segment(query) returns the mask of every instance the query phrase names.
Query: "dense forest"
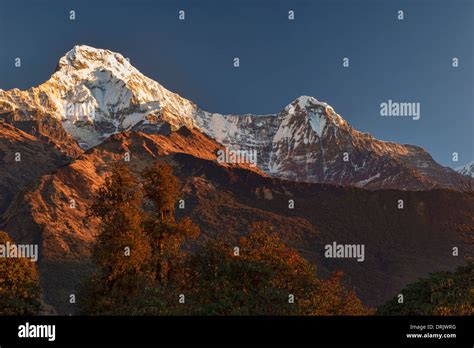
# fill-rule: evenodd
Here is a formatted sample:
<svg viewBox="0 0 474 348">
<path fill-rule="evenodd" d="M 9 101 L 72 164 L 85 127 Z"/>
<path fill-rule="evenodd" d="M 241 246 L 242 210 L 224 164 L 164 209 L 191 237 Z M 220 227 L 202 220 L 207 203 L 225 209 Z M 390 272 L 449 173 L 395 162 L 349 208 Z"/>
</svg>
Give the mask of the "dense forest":
<svg viewBox="0 0 474 348">
<path fill-rule="evenodd" d="M 435 273 L 401 290 L 403 300 L 398 296 L 376 309 L 366 307 L 357 297 L 354 290 L 344 285 L 342 272 L 334 272 L 330 278 L 322 279 L 317 277 L 316 266 L 305 259 L 294 249 L 289 247 L 274 233 L 275 227 L 267 221 L 251 223 L 247 234 L 235 243 L 226 238 L 224 234 L 198 247 L 192 243 L 201 233 L 200 228 L 188 217 L 176 218 L 175 207 L 179 197 L 180 182 L 166 162 L 157 162 L 136 176 L 125 163 L 116 165 L 106 179 L 89 210 L 90 217 L 100 220 L 98 235 L 92 251 L 93 268 L 89 275 L 83 279 L 78 296 L 79 314 L 96 315 L 340 315 L 473 315 L 473 297 L 474 270 L 471 262 L 454 272 Z M 2 258 L 0 262 L 0 315 L 36 314 L 41 312 L 40 288 L 35 264 L 28 260 Z M 6 233 L 0 232 L 0 243 L 11 241 Z"/>
</svg>

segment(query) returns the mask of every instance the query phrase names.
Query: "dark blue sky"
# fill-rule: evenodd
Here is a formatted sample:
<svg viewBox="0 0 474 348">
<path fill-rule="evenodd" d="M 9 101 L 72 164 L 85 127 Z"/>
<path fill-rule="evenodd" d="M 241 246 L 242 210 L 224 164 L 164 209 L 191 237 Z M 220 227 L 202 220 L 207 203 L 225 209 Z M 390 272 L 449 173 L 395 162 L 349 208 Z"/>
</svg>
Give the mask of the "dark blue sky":
<svg viewBox="0 0 474 348">
<path fill-rule="evenodd" d="M 428 150 L 439 163 L 451 166 L 458 166 L 474 159 L 473 133 L 474 101 L 474 0 L 241 0 L 90 0 L 0 0 L 0 89 L 27 88 L 47 80 L 53 71 L 59 58 L 76 44 L 86 44 L 123 53 L 141 71 L 171 90 L 195 102 L 205 110 L 223 113 L 276 113 L 299 95 L 310 95 L 329 103 L 355 128 L 368 132 L 381 139 L 419 145 Z M 421 119 L 380 117 L 380 103 L 388 101 L 421 102 Z M 13 67 L 14 57 L 22 57 L 22 69 Z M 186 22 L 177 21 L 180 8 L 186 11 Z M 342 68 L 342 57 L 350 57 L 350 68 Z M 450 156 L 455 151 L 460 154 L 459 163 L 453 163 Z M 460 67 L 451 68 L 452 57 L 459 57 Z M 233 57 L 240 57 L 241 68 L 233 68 Z M 288 21 L 287 13 L 292 8 L 295 12 L 295 21 Z M 398 9 L 404 10 L 405 21 L 397 21 Z M 77 20 L 69 21 L 70 9 L 76 10 Z"/>
</svg>

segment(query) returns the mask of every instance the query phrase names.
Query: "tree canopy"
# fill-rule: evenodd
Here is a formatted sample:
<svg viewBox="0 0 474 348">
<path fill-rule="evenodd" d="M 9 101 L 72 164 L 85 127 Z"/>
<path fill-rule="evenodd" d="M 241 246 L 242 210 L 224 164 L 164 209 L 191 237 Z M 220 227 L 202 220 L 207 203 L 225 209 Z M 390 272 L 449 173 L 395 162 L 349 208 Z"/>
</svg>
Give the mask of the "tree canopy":
<svg viewBox="0 0 474 348">
<path fill-rule="evenodd" d="M 400 304 L 398 296 L 390 300 L 386 303 L 378 308 L 377 314 L 384 315 L 474 315 L 474 263 L 470 262 L 467 265 L 460 267 L 454 272 L 440 272 L 432 274 L 428 277 L 411 284 L 406 287 L 399 293 L 403 295 L 403 302 Z"/>
<path fill-rule="evenodd" d="M 297 251 L 286 246 L 278 236 L 273 225 L 267 222 L 255 222 L 249 226 L 249 232 L 235 243 L 221 239 L 212 240 L 191 250 L 187 246 L 200 235 L 200 229 L 187 217 L 178 221 L 175 217 L 175 208 L 180 192 L 180 182 L 173 174 L 172 168 L 164 162 L 157 162 L 136 176 L 124 165 L 115 166 L 98 193 L 96 201 L 91 208 L 91 214 L 101 219 L 99 234 L 93 252 L 93 257 L 97 270 L 84 286 L 83 313 L 172 315 L 183 314 L 214 315 L 365 315 L 373 312 L 362 304 L 353 291 L 346 289 L 342 284 L 339 272 L 326 281 L 316 278 L 316 267 L 301 256 Z M 130 246 L 130 255 L 126 256 L 122 250 Z"/>
<path fill-rule="evenodd" d="M 28 259 L 24 258 L 0 258 L 0 315 L 37 315 L 41 307 L 40 300 L 40 292 L 39 279 L 35 263 Z M 0 230 L 0 244 L 5 245 L 8 243 L 13 243 L 12 239 L 4 232 Z"/>
</svg>

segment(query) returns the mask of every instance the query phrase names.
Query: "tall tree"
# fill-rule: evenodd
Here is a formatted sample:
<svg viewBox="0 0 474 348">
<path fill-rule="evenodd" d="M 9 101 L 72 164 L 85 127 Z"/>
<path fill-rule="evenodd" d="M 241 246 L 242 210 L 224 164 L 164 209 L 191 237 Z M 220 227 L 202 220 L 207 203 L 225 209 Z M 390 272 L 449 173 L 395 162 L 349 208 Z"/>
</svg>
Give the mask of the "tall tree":
<svg viewBox="0 0 474 348">
<path fill-rule="evenodd" d="M 0 260 L 0 315 L 34 315 L 38 313 L 40 309 L 40 288 L 38 275 L 35 264 L 28 259 L 22 258 L 10 258 L 2 257 Z M 0 245 L 4 246 L 8 243 L 13 243 L 12 239 L 4 232 L 0 230 Z"/>
<path fill-rule="evenodd" d="M 188 217 L 178 222 L 175 218 L 175 205 L 179 195 L 179 182 L 168 165 L 162 162 L 158 162 L 142 172 L 143 184 L 139 185 L 126 166 L 116 166 L 99 191 L 96 202 L 91 209 L 91 214 L 101 219 L 100 233 L 93 251 L 93 258 L 98 267 L 98 271 L 87 285 L 85 293 L 88 300 L 84 308 L 87 313 L 144 314 L 179 314 L 296 315 L 300 314 L 315 315 L 370 314 L 370 310 L 364 307 L 354 294 L 343 286 L 339 274 L 327 280 L 316 279 L 316 268 L 296 251 L 286 246 L 275 233 L 272 224 L 260 222 L 251 225 L 249 234 L 233 244 L 222 240 L 209 241 L 199 252 L 192 254 L 183 249 L 188 242 L 199 235 L 199 229 Z M 128 247 L 131 253 L 124 258 L 124 250 Z M 178 301 L 184 294 L 186 305 Z"/>
<path fill-rule="evenodd" d="M 96 201 L 91 207 L 90 214 L 100 219 L 100 230 L 92 252 L 93 260 L 98 268 L 86 288 L 90 302 L 85 304 L 85 311 L 90 312 L 100 312 L 114 310 L 114 308 L 126 306 L 134 296 L 153 279 L 153 270 L 150 266 L 151 260 L 151 249 L 148 235 L 144 232 L 141 207 L 142 203 L 142 192 L 136 179 L 125 164 L 118 164 L 113 167 L 111 175 L 106 178 L 103 186 L 99 189 Z"/>
<path fill-rule="evenodd" d="M 151 212 L 147 214 L 144 226 L 152 244 L 152 251 L 156 274 L 157 279 L 162 285 L 166 285 L 172 281 L 177 282 L 183 281 L 183 263 L 183 245 L 188 241 L 197 238 L 200 232 L 199 228 L 187 217 L 181 221 L 176 221 L 175 216 L 175 206 L 179 197 L 180 187 L 179 180 L 173 174 L 172 168 L 164 162 L 159 161 L 150 167 L 145 169 L 142 173 L 144 194 L 146 199 L 151 203 Z"/>
<path fill-rule="evenodd" d="M 180 185 L 178 178 L 173 175 L 173 170 L 166 162 L 159 161 L 147 168 L 142 172 L 143 186 L 145 193 L 145 197 L 151 201 L 154 205 L 154 213 L 159 215 L 159 219 L 163 221 L 168 220 L 174 221 L 174 215 L 175 207 L 178 197 L 179 197 Z"/>
</svg>

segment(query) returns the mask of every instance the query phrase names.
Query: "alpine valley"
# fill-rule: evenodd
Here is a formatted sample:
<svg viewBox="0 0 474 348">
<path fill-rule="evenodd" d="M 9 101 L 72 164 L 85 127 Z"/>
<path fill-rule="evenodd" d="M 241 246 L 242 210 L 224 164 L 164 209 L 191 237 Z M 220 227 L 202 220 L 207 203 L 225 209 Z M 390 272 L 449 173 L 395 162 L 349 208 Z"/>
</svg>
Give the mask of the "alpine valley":
<svg viewBox="0 0 474 348">
<path fill-rule="evenodd" d="M 223 233 L 236 239 L 245 233 L 252 222 L 265 220 L 273 223 L 284 241 L 318 266 L 318 272 L 323 278 L 335 270 L 343 270 L 347 281 L 364 303 L 375 307 L 394 296 L 406 285 L 432 272 L 451 270 L 474 254 L 474 199 L 470 174 L 460 168 L 460 173 L 436 163 L 425 150 L 417 146 L 383 141 L 353 128 L 328 104 L 308 96 L 300 96 L 274 115 L 226 115 L 204 111 L 192 102 L 172 92 L 142 74 L 121 55 L 107 50 L 77 45 L 62 57 L 50 79 L 38 86 L 25 90 L 0 90 L 0 230 L 4 230 L 17 242 L 38 244 L 40 255 L 38 264 L 46 303 L 54 307 L 53 312 L 66 314 L 75 311 L 67 300 L 89 265 L 90 248 L 99 222 L 88 217 L 88 210 L 95 194 L 114 162 L 123 161 L 125 153 L 130 156 L 130 166 L 136 173 L 159 159 L 169 162 L 183 184 L 181 194 L 186 203 L 185 215 L 189 215 L 203 230 L 197 244 Z M 365 262 L 348 259 L 329 259 L 324 257 L 324 246 L 333 243 L 365 244 Z M 217 153 L 230 149 L 256 153 L 256 163 L 219 161 Z M 458 247 L 459 256 L 452 256 L 452 247 Z M 288 209 L 289 200 L 294 201 L 294 209 Z M 403 210 L 398 206 L 401 199 L 404 203 Z"/>
</svg>

